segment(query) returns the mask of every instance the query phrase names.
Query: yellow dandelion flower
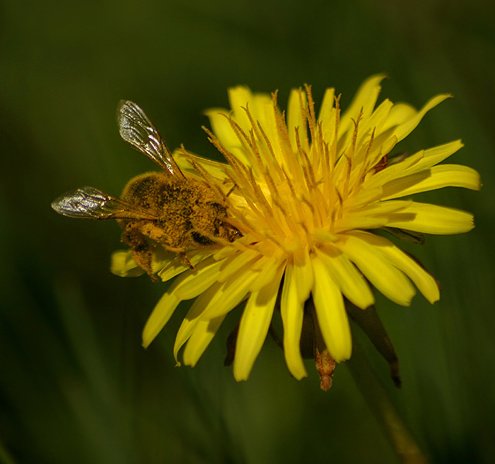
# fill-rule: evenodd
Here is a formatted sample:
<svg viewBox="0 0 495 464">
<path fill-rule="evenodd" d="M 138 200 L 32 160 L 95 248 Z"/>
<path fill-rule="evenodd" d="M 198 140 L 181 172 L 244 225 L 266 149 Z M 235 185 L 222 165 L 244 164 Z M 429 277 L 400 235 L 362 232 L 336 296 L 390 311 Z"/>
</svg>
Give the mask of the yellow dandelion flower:
<svg viewBox="0 0 495 464">
<path fill-rule="evenodd" d="M 438 95 L 427 102 L 419 111 L 404 103 L 395 104 L 387 99 L 376 106 L 383 75 L 371 77 L 363 83 L 348 109 L 342 113 L 334 89 L 327 89 L 317 115 L 310 87 L 291 91 L 286 116 L 278 107 L 276 95 L 254 94 L 246 87 L 236 87 L 229 91 L 231 110 L 212 109 L 207 112 L 212 127 L 209 138 L 227 160 L 226 165 L 195 156 L 183 149 L 173 155 L 187 176 L 201 178 L 225 197 L 229 223 L 243 235 L 232 242 L 213 237 L 215 246 L 186 252 L 190 265 L 167 252 L 154 252 L 152 269 L 164 281 L 175 278 L 154 309 L 144 329 L 143 344 L 146 348 L 163 328 L 183 300 L 194 300 L 183 320 L 175 340 L 174 355 L 178 361 L 181 348 L 183 364 L 192 366 L 196 364 L 230 311 L 243 304 L 236 342 L 233 369 L 236 380 L 247 379 L 268 333 L 274 311 L 279 308 L 283 327 L 283 348 L 288 369 L 297 380 L 307 375 L 300 347 L 305 302 L 312 298 L 316 318 L 325 347 L 336 362 L 343 362 L 351 356 L 351 335 L 345 305 L 346 299 L 364 311 L 374 303 L 373 286 L 391 300 L 401 305 L 409 305 L 417 288 L 431 304 L 440 298 L 436 280 L 413 259 L 390 240 L 375 233 L 382 228 L 430 234 L 453 234 L 466 232 L 473 228 L 473 215 L 456 209 L 413 201 L 410 195 L 450 186 L 477 190 L 481 186 L 478 173 L 467 166 L 440 163 L 463 147 L 458 140 L 411 154 L 392 157 L 394 147 L 414 130 L 426 113 L 450 96 Z M 117 252 L 113 258 L 113 271 L 120 275 L 132 275 L 138 267 L 127 252 Z"/>
</svg>

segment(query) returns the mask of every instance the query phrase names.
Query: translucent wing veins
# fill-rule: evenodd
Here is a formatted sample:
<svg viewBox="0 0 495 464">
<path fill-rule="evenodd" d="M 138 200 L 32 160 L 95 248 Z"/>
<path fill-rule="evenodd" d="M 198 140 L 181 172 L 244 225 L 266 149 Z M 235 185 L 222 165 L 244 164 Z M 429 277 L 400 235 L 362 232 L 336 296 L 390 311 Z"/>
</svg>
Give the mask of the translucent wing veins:
<svg viewBox="0 0 495 464">
<path fill-rule="evenodd" d="M 75 218 L 98 219 L 156 219 L 159 217 L 154 215 L 149 211 L 103 192 L 97 188 L 87 186 L 67 193 L 53 201 L 51 205 L 56 212 L 62 215 Z"/>
<path fill-rule="evenodd" d="M 117 118 L 120 136 L 127 142 L 132 145 L 161 167 L 172 176 L 176 176 L 185 177 L 173 158 L 156 128 L 155 128 L 142 109 L 136 104 L 131 101 L 125 100 L 121 100 L 118 106 L 117 113 Z"/>
</svg>

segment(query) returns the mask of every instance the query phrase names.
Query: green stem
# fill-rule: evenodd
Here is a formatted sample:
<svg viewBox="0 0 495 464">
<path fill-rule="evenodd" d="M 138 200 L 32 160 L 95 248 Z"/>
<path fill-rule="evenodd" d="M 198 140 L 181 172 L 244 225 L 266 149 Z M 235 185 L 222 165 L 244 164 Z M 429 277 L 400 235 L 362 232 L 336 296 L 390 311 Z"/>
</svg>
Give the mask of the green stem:
<svg viewBox="0 0 495 464">
<path fill-rule="evenodd" d="M 381 384 L 375 373 L 370 366 L 363 349 L 356 341 L 353 341 L 353 354 L 351 360 L 347 363 L 354 379 L 365 400 L 378 421 L 385 430 L 394 448 L 402 463 L 407 464 L 427 464 L 428 460 L 421 450 L 389 398 L 386 391 Z"/>
</svg>

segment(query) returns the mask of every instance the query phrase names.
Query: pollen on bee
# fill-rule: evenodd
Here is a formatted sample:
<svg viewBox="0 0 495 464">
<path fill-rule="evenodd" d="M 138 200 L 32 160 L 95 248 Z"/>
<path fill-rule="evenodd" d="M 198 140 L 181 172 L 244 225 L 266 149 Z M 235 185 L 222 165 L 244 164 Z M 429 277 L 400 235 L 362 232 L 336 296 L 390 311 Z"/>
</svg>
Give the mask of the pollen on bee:
<svg viewBox="0 0 495 464">
<path fill-rule="evenodd" d="M 234 241 L 242 234 L 228 222 L 226 205 L 227 197 L 215 178 L 200 168 L 195 170 L 200 174 L 196 177 L 184 174 L 158 132 L 141 108 L 131 101 L 123 100 L 119 104 L 117 114 L 119 132 L 122 138 L 161 168 L 161 172 L 148 172 L 132 178 L 126 185 L 120 197 L 113 196 L 93 187 L 83 187 L 67 193 L 52 203 L 52 207 L 60 214 L 70 217 L 102 220 L 115 219 L 122 228 L 121 240 L 130 247 L 134 261 L 153 278 L 152 260 L 154 251 L 162 248 L 181 255 L 184 261 L 190 264 L 186 255 L 187 251 L 225 241 Z"/>
<path fill-rule="evenodd" d="M 159 172 L 152 172 L 140 175 L 130 180 L 124 189 L 122 198 L 131 203 L 153 212 L 157 219 L 129 220 L 124 220 L 120 223 L 124 230 L 122 240 L 133 248 L 135 257 L 142 262 L 140 254 L 142 249 L 148 259 L 149 251 L 159 245 L 170 251 L 185 253 L 189 250 L 200 247 L 212 245 L 221 240 L 232 241 L 239 236 L 239 231 L 226 223 L 227 213 L 226 206 L 222 204 L 217 192 L 204 182 L 195 179 L 171 177 Z M 149 271 L 149 265 L 144 263 L 145 268 Z"/>
</svg>

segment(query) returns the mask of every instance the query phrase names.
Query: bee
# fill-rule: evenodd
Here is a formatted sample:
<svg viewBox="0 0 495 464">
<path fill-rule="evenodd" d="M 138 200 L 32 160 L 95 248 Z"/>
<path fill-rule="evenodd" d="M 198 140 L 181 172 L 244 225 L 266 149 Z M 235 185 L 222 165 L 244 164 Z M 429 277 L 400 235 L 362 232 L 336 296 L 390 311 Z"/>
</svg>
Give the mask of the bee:
<svg viewBox="0 0 495 464">
<path fill-rule="evenodd" d="M 117 111 L 117 119 L 120 136 L 161 168 L 160 172 L 148 172 L 132 178 L 125 187 L 120 197 L 110 195 L 96 188 L 87 186 L 66 193 L 52 202 L 51 206 L 57 213 L 69 217 L 101 220 L 116 219 L 122 230 L 121 241 L 129 246 L 136 264 L 153 278 L 152 264 L 152 255 L 155 248 L 160 246 L 169 251 L 177 254 L 192 267 L 186 255 L 186 251 L 214 245 L 216 241 L 224 240 L 232 242 L 241 236 L 240 232 L 228 222 L 226 202 L 226 197 L 202 180 L 186 176 L 175 161 L 160 135 L 141 108 L 131 101 L 124 100 L 119 103 Z"/>
</svg>

